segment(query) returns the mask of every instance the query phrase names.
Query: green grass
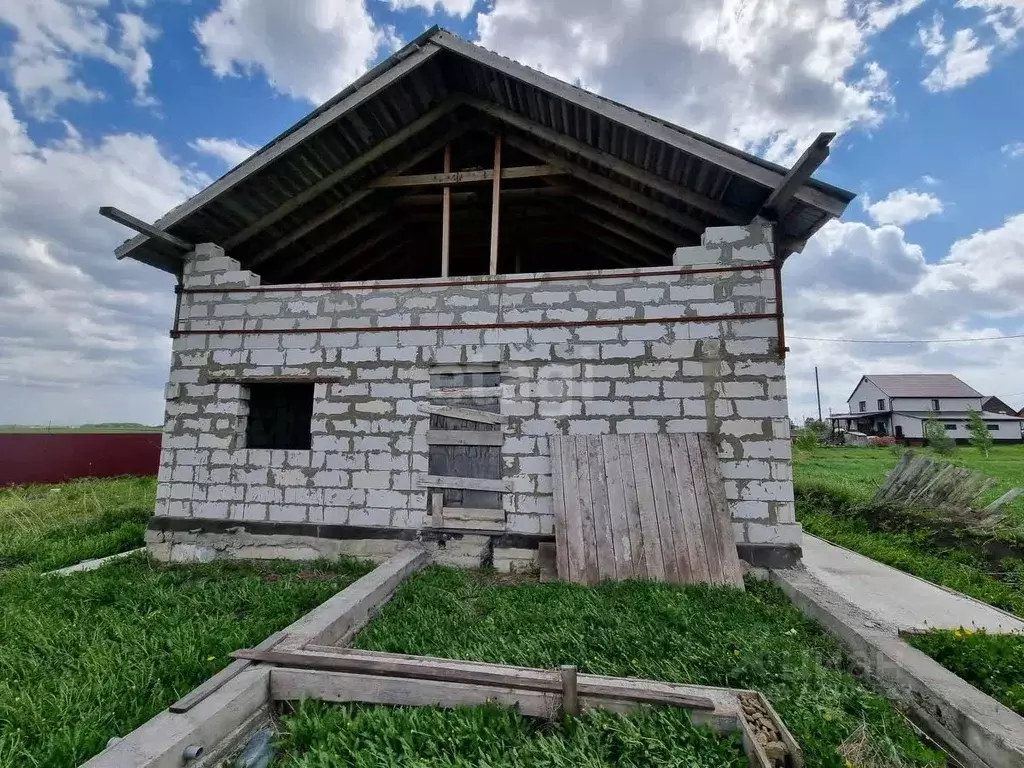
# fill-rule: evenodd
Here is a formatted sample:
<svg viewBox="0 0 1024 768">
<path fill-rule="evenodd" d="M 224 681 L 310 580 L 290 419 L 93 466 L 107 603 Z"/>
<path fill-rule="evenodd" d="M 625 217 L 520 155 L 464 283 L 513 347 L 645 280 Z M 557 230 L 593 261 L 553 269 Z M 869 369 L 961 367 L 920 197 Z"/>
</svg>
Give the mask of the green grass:
<svg viewBox="0 0 1024 768">
<path fill-rule="evenodd" d="M 284 755 L 278 764 L 286 768 L 316 768 L 388 766 L 467 768 L 471 766 L 577 768 L 584 766 L 675 766 L 679 768 L 740 768 L 749 764 L 736 737 L 718 737 L 706 729 L 693 726 L 685 712 L 677 709 L 650 710 L 627 718 L 599 711 L 551 724 L 517 715 L 514 711 L 493 705 L 453 710 L 328 705 L 321 702 L 305 702 L 283 719 L 284 734 L 279 743 Z"/>
<path fill-rule="evenodd" d="M 22 566 L 40 570 L 50 570 L 142 546 L 146 522 L 154 511 L 156 478 L 82 479 L 58 485 L 38 485 L 0 489 L 0 571 Z"/>
<path fill-rule="evenodd" d="M 184 567 L 158 567 L 139 554 L 90 572 L 67 577 L 45 577 L 27 567 L 0 575 L 0 768 L 72 768 L 104 748 L 108 738 L 128 733 L 230 662 L 228 652 L 255 644 L 295 620 L 368 570 L 369 565 L 351 561 L 329 564 L 214 564 Z"/>
<path fill-rule="evenodd" d="M 904 637 L 910 644 L 926 653 L 952 672 L 1020 714 L 1024 716 L 1024 636 L 1014 635 L 993 635 L 961 629 L 957 630 L 938 630 Z"/>
<path fill-rule="evenodd" d="M 794 483 L 797 491 L 826 490 L 833 495 L 855 501 L 867 501 L 884 481 L 886 473 L 894 467 L 899 458 L 898 453 L 886 448 L 823 447 L 808 451 L 798 450 L 794 452 Z M 998 485 L 983 495 L 981 501 L 987 504 L 1012 488 L 1024 485 L 1024 444 L 995 445 L 987 458 L 970 446 L 958 446 L 953 456 L 947 458 L 955 464 L 975 470 L 998 481 Z M 1024 495 L 1004 507 L 1005 511 L 1019 522 L 1024 523 Z"/>
<path fill-rule="evenodd" d="M 760 689 L 769 698 L 804 749 L 809 766 L 844 766 L 839 747 L 867 731 L 872 746 L 893 766 L 942 764 L 941 757 L 921 744 L 903 718 L 886 699 L 873 694 L 843 670 L 844 661 L 835 644 L 790 604 L 783 594 L 771 585 L 748 580 L 746 593 L 732 590 L 641 582 L 611 583 L 592 588 L 562 583 L 532 583 L 511 587 L 489 584 L 478 574 L 433 567 L 410 579 L 376 619 L 355 639 L 358 648 L 550 668 L 573 663 L 585 672 L 709 685 Z"/>
</svg>

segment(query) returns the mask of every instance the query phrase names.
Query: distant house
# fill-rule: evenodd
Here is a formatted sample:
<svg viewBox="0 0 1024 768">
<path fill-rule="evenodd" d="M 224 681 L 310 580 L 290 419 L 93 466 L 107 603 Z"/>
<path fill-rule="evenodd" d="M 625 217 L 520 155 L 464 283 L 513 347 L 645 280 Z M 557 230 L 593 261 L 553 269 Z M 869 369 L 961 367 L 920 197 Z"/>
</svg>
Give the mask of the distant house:
<svg viewBox="0 0 1024 768">
<path fill-rule="evenodd" d="M 1021 416 L 1022 412 L 1018 411 L 1007 404 L 999 398 L 995 396 L 990 396 L 983 401 L 982 408 L 983 412 L 995 413 L 1012 416 Z"/>
<path fill-rule="evenodd" d="M 995 441 L 1021 441 L 1024 437 L 1024 419 L 1014 414 L 1011 408 L 1008 413 L 988 411 L 984 408 L 985 396 L 951 374 L 903 374 L 899 375 L 864 375 L 848 399 L 848 412 L 829 415 L 834 430 L 857 431 L 872 435 L 889 435 L 908 443 L 917 443 L 923 440 L 925 420 L 935 417 L 953 438 L 963 441 L 969 440 L 968 419 L 970 410 L 979 411 Z"/>
</svg>

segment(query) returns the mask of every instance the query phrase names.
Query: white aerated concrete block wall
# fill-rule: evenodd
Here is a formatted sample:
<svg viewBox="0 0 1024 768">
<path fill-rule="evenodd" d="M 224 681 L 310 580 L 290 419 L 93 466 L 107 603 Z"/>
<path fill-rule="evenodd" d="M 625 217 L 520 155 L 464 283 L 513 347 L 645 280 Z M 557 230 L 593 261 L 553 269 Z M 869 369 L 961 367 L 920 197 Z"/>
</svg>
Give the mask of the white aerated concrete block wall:
<svg viewBox="0 0 1024 768">
<path fill-rule="evenodd" d="M 548 435 L 709 432 L 716 437 L 738 542 L 785 545 L 800 543 L 800 527 L 795 524 L 784 364 L 779 360 L 771 227 L 759 221 L 749 227 L 709 228 L 701 246 L 677 250 L 674 268 L 481 277 L 259 287 L 259 279 L 214 247 L 201 246 L 186 267 L 178 337 L 174 340 L 157 508 L 158 516 L 422 529 L 430 525 L 427 492 L 416 483 L 428 470 L 427 417 L 417 408 L 428 401 L 431 365 L 490 363 L 501 369 L 501 413 L 508 417 L 502 454 L 510 492 L 503 495 L 508 532 L 551 535 L 553 526 Z M 316 380 L 311 451 L 246 449 L 247 382 L 284 378 Z"/>
</svg>

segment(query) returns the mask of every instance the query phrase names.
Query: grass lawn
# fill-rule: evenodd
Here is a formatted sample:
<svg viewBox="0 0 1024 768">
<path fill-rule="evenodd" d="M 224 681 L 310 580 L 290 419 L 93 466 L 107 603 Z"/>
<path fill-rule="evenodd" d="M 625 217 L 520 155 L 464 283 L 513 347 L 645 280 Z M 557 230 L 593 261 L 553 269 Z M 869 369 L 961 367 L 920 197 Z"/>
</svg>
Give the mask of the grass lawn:
<svg viewBox="0 0 1024 768">
<path fill-rule="evenodd" d="M 667 707 L 624 718 L 600 710 L 552 724 L 520 716 L 512 710 L 493 706 L 446 710 L 430 708 L 376 707 L 303 702 L 295 712 L 282 717 L 283 737 L 278 741 L 283 755 L 278 764 L 284 768 L 333 768 L 337 766 L 460 766 L 577 768 L 581 766 L 674 766 L 680 768 L 740 768 L 749 765 L 737 736 L 718 737 L 707 729 L 693 726 L 684 711 Z"/>
<path fill-rule="evenodd" d="M 370 569 L 368 564 L 350 561 L 329 564 L 229 563 L 180 567 L 156 566 L 139 553 L 95 571 L 67 577 L 45 577 L 27 567 L 0 574 L 0 751 L 0 768 L 72 768 L 104 748 L 110 736 L 124 736 L 230 662 L 228 653 L 240 647 L 249 647 L 292 622 Z"/>
<path fill-rule="evenodd" d="M 906 636 L 907 641 L 930 656 L 952 672 L 1023 716 L 1024 712 L 1024 636 L 1010 635 L 991 635 L 964 629 L 956 630 L 935 630 L 925 633 Z"/>
<path fill-rule="evenodd" d="M 646 582 L 628 582 L 589 588 L 563 583 L 526 583 L 508 587 L 486 574 L 433 567 L 411 578 L 371 624 L 355 638 L 358 648 L 550 668 L 572 663 L 585 672 L 719 686 L 756 688 L 768 696 L 805 751 L 808 766 L 846 766 L 844 752 L 857 764 L 897 766 L 942 765 L 942 756 L 923 746 L 904 719 L 887 700 L 871 693 L 843 670 L 844 661 L 835 644 L 792 606 L 780 591 L 764 582 L 748 581 L 747 592 Z"/>
<path fill-rule="evenodd" d="M 807 451 L 799 450 L 794 451 L 794 482 L 797 492 L 823 488 L 838 496 L 858 501 L 867 501 L 885 480 L 886 473 L 894 467 L 900 455 L 888 448 L 822 447 Z M 989 503 L 1012 488 L 1024 485 L 1024 444 L 995 445 L 986 458 L 974 448 L 967 446 L 957 446 L 955 453 L 948 457 L 938 457 L 977 471 L 999 481 L 999 485 L 982 496 L 983 503 Z M 1002 509 L 1024 523 L 1024 496 L 1020 496 Z"/>
<path fill-rule="evenodd" d="M 38 485 L 0 489 L 0 572 L 20 566 L 41 570 L 50 570 L 142 546 L 145 526 L 155 507 L 156 478 L 117 478 L 81 480 L 55 485 Z"/>
</svg>

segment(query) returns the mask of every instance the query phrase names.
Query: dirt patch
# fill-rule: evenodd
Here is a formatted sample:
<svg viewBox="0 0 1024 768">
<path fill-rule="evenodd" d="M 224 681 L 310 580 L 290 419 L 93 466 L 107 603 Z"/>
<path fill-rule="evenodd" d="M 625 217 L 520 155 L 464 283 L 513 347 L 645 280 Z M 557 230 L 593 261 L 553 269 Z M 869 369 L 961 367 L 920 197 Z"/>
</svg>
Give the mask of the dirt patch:
<svg viewBox="0 0 1024 768">
<path fill-rule="evenodd" d="M 539 580 L 539 573 L 506 573 L 494 571 L 482 570 L 474 570 L 469 572 L 470 578 L 473 582 L 489 586 L 514 586 L 531 583 L 537 583 Z"/>
</svg>

